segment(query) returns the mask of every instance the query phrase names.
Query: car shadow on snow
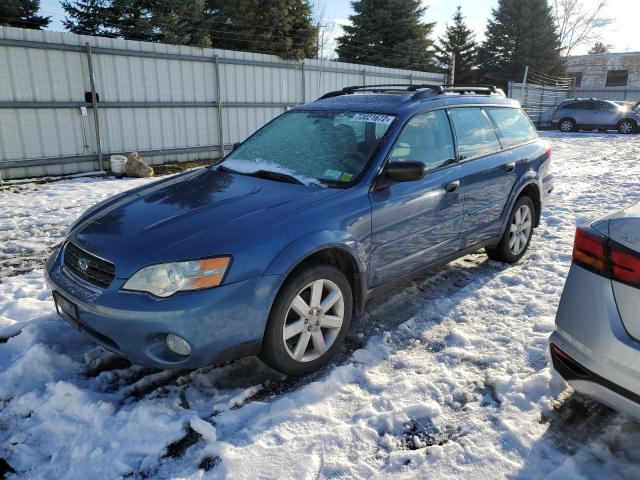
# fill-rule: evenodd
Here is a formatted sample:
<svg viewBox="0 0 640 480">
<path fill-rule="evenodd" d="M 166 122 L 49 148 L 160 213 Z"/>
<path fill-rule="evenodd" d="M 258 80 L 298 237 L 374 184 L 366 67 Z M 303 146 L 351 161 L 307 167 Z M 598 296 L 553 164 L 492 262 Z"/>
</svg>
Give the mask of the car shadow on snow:
<svg viewBox="0 0 640 480">
<path fill-rule="evenodd" d="M 540 423 L 548 424 L 548 428 L 541 438 L 532 446 L 522 468 L 510 477 L 516 479 L 542 478 L 564 465 L 568 457 L 575 457 L 575 471 L 568 470 L 578 476 L 584 474 L 589 478 L 597 478 L 598 474 L 591 470 L 590 464 L 598 465 L 606 462 L 605 455 L 618 456 L 613 445 L 608 445 L 605 440 L 602 445 L 595 446 L 593 452 L 586 451 L 578 458 L 579 452 L 583 449 L 588 449 L 615 422 L 622 425 L 640 439 L 640 426 L 631 419 L 613 410 L 607 406 L 578 393 L 573 392 L 556 403 L 550 413 L 541 417 Z M 620 478 L 625 478 L 622 472 Z"/>
</svg>

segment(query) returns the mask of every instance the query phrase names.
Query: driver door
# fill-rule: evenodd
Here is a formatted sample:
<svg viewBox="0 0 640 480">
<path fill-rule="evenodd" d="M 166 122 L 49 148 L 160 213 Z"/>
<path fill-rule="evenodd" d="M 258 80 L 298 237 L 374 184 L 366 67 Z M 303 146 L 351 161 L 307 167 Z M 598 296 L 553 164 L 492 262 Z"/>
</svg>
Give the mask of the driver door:
<svg viewBox="0 0 640 480">
<path fill-rule="evenodd" d="M 456 163 L 453 139 L 448 117 L 444 109 L 417 115 L 407 122 L 390 153 L 387 161 L 421 161 L 427 166 L 427 175 L 421 180 L 391 184 L 374 190 L 369 194 L 372 207 L 372 236 L 371 265 L 369 282 L 371 286 L 376 286 L 416 270 L 459 250 L 463 204 L 463 185 L 459 184 L 462 177 L 461 167 Z"/>
</svg>

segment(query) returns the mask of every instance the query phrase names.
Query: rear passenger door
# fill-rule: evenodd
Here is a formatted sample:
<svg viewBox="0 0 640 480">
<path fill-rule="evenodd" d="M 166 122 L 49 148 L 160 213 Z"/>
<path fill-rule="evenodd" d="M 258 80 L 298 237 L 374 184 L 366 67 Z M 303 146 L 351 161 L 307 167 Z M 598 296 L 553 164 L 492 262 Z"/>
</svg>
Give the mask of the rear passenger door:
<svg viewBox="0 0 640 480">
<path fill-rule="evenodd" d="M 458 146 L 458 158 L 461 164 L 465 189 L 462 229 L 462 249 L 499 234 L 502 224 L 502 218 L 509 194 L 516 180 L 516 167 L 519 160 L 513 150 L 503 150 L 495 129 L 485 111 L 479 107 L 462 107 L 449 109 Z"/>
<path fill-rule="evenodd" d="M 587 127 L 595 125 L 596 121 L 594 117 L 595 115 L 595 103 L 590 101 L 585 101 L 577 103 L 574 116 L 576 122 L 578 126 Z"/>
</svg>

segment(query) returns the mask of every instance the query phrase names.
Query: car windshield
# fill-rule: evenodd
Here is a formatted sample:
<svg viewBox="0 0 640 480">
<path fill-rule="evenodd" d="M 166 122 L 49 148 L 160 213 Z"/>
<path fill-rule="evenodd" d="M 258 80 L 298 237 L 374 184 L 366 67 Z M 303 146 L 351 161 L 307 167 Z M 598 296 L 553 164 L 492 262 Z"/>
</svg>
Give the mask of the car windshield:
<svg viewBox="0 0 640 480">
<path fill-rule="evenodd" d="M 287 176 L 306 184 L 321 184 L 338 186 L 348 184 L 360 175 L 366 167 L 370 157 L 396 117 L 392 115 L 360 112 L 312 111 L 292 111 L 275 119 L 248 139 L 228 156 L 223 163 L 222 168 L 246 174 L 262 174 L 275 172 L 283 179 Z M 278 175 L 272 175 L 268 177 L 278 181 Z"/>
</svg>

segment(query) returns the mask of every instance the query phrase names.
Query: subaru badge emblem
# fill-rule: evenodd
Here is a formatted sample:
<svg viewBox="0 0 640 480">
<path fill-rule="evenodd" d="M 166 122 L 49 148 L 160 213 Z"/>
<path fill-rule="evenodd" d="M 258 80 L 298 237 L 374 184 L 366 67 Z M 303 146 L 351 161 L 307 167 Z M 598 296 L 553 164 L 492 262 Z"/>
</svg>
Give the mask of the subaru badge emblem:
<svg viewBox="0 0 640 480">
<path fill-rule="evenodd" d="M 82 271 L 86 271 L 89 267 L 88 261 L 84 258 L 80 258 L 78 261 L 78 266 Z"/>
</svg>

